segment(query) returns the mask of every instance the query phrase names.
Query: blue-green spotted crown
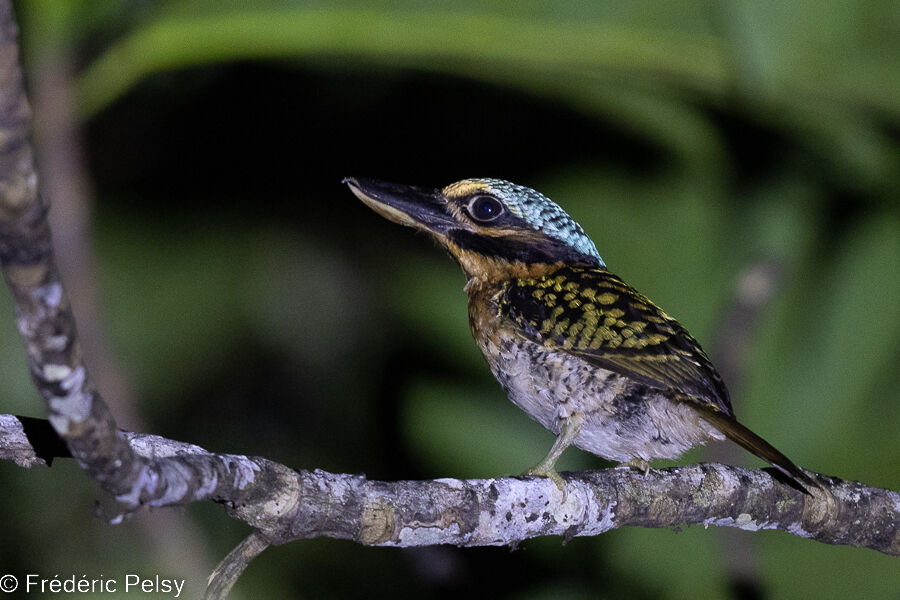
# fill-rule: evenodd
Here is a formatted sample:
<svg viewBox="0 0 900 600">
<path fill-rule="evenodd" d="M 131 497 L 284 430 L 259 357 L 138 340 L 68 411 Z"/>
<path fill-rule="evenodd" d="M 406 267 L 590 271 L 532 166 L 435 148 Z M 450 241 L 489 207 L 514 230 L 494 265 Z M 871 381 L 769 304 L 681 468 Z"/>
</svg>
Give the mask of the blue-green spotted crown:
<svg viewBox="0 0 900 600">
<path fill-rule="evenodd" d="M 504 180 L 489 178 L 467 179 L 467 183 L 482 184 L 488 192 L 500 199 L 509 211 L 533 228 L 574 248 L 581 253 L 596 258 L 604 267 L 605 265 L 593 242 L 585 233 L 582 227 L 575 221 L 557 204 L 536 190 Z"/>
</svg>

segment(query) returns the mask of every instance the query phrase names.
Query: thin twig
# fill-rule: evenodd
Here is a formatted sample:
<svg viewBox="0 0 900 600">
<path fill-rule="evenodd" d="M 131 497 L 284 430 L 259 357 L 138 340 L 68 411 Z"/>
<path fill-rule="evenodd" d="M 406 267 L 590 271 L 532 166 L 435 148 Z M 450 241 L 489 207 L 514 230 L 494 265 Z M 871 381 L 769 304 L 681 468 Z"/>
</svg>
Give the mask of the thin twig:
<svg viewBox="0 0 900 600">
<path fill-rule="evenodd" d="M 231 590 L 250 562 L 271 545 L 260 532 L 254 531 L 234 548 L 215 568 L 209 578 L 207 588 L 204 596 L 204 600 L 222 600 L 228 596 Z"/>
</svg>

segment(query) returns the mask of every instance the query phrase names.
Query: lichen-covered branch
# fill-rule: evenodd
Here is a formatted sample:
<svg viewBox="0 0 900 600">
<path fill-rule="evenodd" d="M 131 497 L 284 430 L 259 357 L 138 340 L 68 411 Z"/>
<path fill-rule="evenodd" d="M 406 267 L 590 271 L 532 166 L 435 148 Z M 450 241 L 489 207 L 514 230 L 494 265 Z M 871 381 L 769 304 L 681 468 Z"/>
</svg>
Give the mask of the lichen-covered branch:
<svg viewBox="0 0 900 600">
<path fill-rule="evenodd" d="M 239 461 L 213 461 L 200 454 L 177 458 L 139 455 L 127 439 L 119 435 L 113 417 L 98 392 L 83 362 L 72 312 L 54 260 L 50 231 L 46 215 L 48 208 L 40 199 L 31 148 L 28 139 L 30 114 L 20 69 L 15 24 L 11 2 L 0 0 L 0 266 L 15 303 L 18 328 L 24 342 L 32 379 L 45 402 L 50 424 L 78 463 L 129 511 L 144 505 L 163 505 L 205 499 L 243 501 L 259 477 L 250 464 Z"/>
<path fill-rule="evenodd" d="M 44 466 L 50 466 L 54 458 L 71 456 L 64 444 L 46 420 L 0 414 L 0 460 L 11 460 L 21 467 Z"/>
<path fill-rule="evenodd" d="M 556 535 L 567 538 L 596 535 L 622 526 L 665 527 L 696 524 L 732 527 L 748 530 L 776 529 L 829 544 L 860 546 L 900 556 L 900 493 L 818 475 L 823 488 L 808 496 L 775 479 L 769 472 L 716 464 L 701 464 L 641 472 L 626 468 L 564 474 L 567 484 L 564 494 L 550 480 L 526 477 L 469 480 L 443 479 L 424 481 L 371 481 L 362 475 L 334 474 L 323 471 L 295 471 L 267 459 L 210 453 L 197 446 L 147 434 L 121 433 L 121 437 L 140 457 L 161 461 L 183 471 L 183 479 L 193 481 L 191 487 L 174 490 L 161 503 L 184 503 L 205 497 L 225 503 L 231 515 L 252 525 L 266 543 L 281 544 L 292 540 L 324 536 L 352 540 L 372 546 L 418 546 L 440 544 L 464 546 L 513 545 L 535 536 Z M 0 435 L 0 449 L 22 437 Z M 2 416 L 0 425 L 16 417 Z"/>
</svg>

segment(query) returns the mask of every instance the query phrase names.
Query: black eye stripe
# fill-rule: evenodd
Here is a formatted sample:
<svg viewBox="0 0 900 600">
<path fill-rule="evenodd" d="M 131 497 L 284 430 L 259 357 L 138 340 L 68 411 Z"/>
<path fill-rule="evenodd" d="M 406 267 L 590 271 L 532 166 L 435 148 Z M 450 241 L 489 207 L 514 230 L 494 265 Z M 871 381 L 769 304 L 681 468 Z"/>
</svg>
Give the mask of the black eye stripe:
<svg viewBox="0 0 900 600">
<path fill-rule="evenodd" d="M 479 195 L 472 198 L 467 205 L 467 210 L 470 216 L 475 220 L 481 222 L 489 222 L 495 220 L 504 213 L 505 209 L 502 203 L 497 199 L 487 195 Z"/>
</svg>

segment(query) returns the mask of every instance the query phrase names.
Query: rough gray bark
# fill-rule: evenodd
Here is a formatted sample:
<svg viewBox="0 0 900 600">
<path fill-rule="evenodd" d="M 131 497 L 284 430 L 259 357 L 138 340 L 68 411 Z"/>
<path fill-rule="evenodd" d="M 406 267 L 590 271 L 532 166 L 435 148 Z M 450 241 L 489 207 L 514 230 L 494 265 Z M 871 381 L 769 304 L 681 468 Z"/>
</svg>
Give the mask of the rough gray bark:
<svg viewBox="0 0 900 600">
<path fill-rule="evenodd" d="M 15 302 L 18 327 L 26 348 L 31 376 L 46 405 L 48 423 L 0 415 L 0 456 L 23 466 L 48 464 L 52 457 L 67 454 L 57 443 L 61 440 L 77 463 L 122 505 L 125 515 L 145 505 L 168 506 L 208 499 L 224 504 L 230 514 L 255 528 L 251 546 L 256 554 L 266 545 L 319 536 L 350 539 L 366 545 L 415 546 L 436 544 L 475 545 L 512 545 L 534 536 L 559 535 L 567 538 L 597 534 L 622 526 L 664 527 L 689 524 L 718 525 L 752 530 L 777 529 L 826 543 L 861 546 L 900 556 L 900 493 L 819 476 L 823 488 L 809 497 L 773 479 L 768 473 L 715 464 L 705 464 L 651 471 L 647 475 L 624 469 L 568 474 L 565 495 L 548 480 L 529 478 L 379 482 L 357 475 L 295 470 L 263 458 L 209 453 L 199 447 L 150 435 L 119 432 L 82 359 L 74 318 L 55 264 L 45 204 L 40 199 L 27 132 L 30 115 L 22 83 L 11 2 L 0 0 L 0 258 L 3 274 Z"/>
<path fill-rule="evenodd" d="M 298 472 L 263 458 L 211 453 L 197 446 L 152 435 L 120 432 L 119 436 L 142 460 L 170 462 L 178 476 L 145 482 L 155 505 L 182 504 L 206 498 L 224 503 L 231 515 L 252 525 L 269 544 L 322 536 L 353 540 L 365 545 L 402 547 L 444 544 L 463 546 L 511 545 L 536 536 L 557 535 L 566 538 L 596 535 L 622 526 L 665 527 L 685 525 L 724 526 L 753 531 L 775 529 L 830 544 L 861 546 L 900 556 L 900 493 L 818 475 L 824 488 L 808 496 L 775 479 L 770 472 L 716 464 L 701 464 L 642 472 L 627 468 L 562 474 L 568 483 L 564 494 L 550 480 L 528 477 L 467 480 L 443 479 L 424 481 L 369 481 L 364 475 L 334 474 L 319 470 Z M 0 415 L 0 448 L 16 445 L 27 463 L 27 452 L 22 452 L 23 436 L 8 424 L 17 418 Z M 166 487 L 162 496 L 153 490 Z"/>
<path fill-rule="evenodd" d="M 69 456 L 66 446 L 61 441 L 50 426 L 48 422 L 44 420 L 8 415 L 0 415 L 0 460 L 11 460 L 21 467 L 28 468 L 34 466 L 50 466 L 53 458 L 60 456 Z"/>
<path fill-rule="evenodd" d="M 47 208 L 38 195 L 37 179 L 28 134 L 30 112 L 24 91 L 19 62 L 15 24 L 10 1 L 2 1 L 0 5 L 0 159 L 0 260 L 5 278 L 15 301 L 19 331 L 25 343 L 32 378 L 46 402 L 50 422 L 67 444 L 78 463 L 115 495 L 129 494 L 144 465 L 115 433 L 115 423 L 105 404 L 100 400 L 95 388 L 83 365 L 73 316 L 54 261 L 50 232 L 46 216 Z"/>
</svg>

